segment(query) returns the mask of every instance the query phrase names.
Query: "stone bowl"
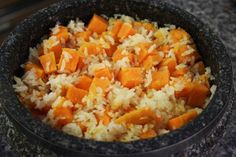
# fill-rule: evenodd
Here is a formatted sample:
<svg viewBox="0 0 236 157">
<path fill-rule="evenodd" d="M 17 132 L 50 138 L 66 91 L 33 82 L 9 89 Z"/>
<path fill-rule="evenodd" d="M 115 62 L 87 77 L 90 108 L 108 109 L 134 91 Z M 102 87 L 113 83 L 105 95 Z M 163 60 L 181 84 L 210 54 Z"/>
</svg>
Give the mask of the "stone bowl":
<svg viewBox="0 0 236 157">
<path fill-rule="evenodd" d="M 128 0 L 83 0 L 79 1 L 69 0 L 64 0 L 39 11 L 22 21 L 8 36 L 2 44 L 0 50 L 0 102 L 9 118 L 18 129 L 28 136 L 31 141 L 41 144 L 45 147 L 59 154 L 70 156 L 135 156 L 139 157 L 144 156 L 167 156 L 173 153 L 180 152 L 188 146 L 198 142 L 210 132 L 224 113 L 229 101 L 233 86 L 232 81 L 233 76 L 231 62 L 230 58 L 224 46 L 216 35 L 204 24 L 191 14 L 174 6 L 158 0 Z M 156 21 L 161 25 L 166 24 L 172 24 L 184 28 L 193 38 L 199 50 L 206 65 L 210 66 L 215 79 L 212 83 L 217 85 L 217 89 L 211 101 L 204 111 L 193 121 L 181 128 L 164 135 L 144 140 L 140 140 L 129 142 L 102 142 L 74 137 L 52 128 L 43 123 L 39 120 L 34 118 L 31 114 L 19 101 L 12 87 L 14 75 L 21 76 L 20 64 L 24 63 L 28 56 L 29 47 L 35 46 L 42 36 L 49 33 L 49 28 L 53 27 L 58 21 L 65 25 L 70 19 L 74 19 L 77 17 L 86 22 L 92 17 L 93 13 L 111 16 L 114 14 L 125 14 L 134 17 Z"/>
</svg>

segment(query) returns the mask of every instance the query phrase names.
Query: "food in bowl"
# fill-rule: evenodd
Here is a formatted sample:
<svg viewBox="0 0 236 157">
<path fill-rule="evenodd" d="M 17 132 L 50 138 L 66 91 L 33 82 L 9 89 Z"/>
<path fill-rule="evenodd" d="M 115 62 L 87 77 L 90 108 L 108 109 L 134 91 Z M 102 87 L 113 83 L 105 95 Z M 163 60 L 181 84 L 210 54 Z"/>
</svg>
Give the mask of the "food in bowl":
<svg viewBox="0 0 236 157">
<path fill-rule="evenodd" d="M 136 20 L 126 15 L 116 15 L 111 18 L 94 14 L 87 27 L 81 20 L 71 20 L 67 26 L 59 24 L 52 28 L 50 34 L 43 37 L 41 42 L 35 47 L 30 49 L 28 61 L 22 65 L 25 72 L 22 77 L 13 77 L 16 82 L 13 86 L 18 94 L 19 99 L 32 113 L 46 123 L 69 134 L 79 137 L 101 141 L 129 141 L 150 138 L 167 133 L 185 125 L 198 116 L 207 105 L 217 87 L 209 83 L 214 78 L 209 67 L 205 67 L 194 42 L 190 35 L 183 29 L 170 24 L 159 27 L 157 23 L 146 20 Z"/>
</svg>

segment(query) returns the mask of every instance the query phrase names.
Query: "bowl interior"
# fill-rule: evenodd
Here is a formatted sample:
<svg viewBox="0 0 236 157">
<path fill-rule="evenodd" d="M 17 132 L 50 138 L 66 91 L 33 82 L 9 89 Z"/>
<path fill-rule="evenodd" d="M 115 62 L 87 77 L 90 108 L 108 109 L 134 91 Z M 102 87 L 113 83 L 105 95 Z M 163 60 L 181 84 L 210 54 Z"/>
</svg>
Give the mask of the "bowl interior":
<svg viewBox="0 0 236 157">
<path fill-rule="evenodd" d="M 209 28 L 193 16 L 186 12 L 173 6 L 160 1 L 150 1 L 134 0 L 130 1 L 122 0 L 119 1 L 113 0 L 108 1 L 104 0 L 96 0 L 70 1 L 66 0 L 55 4 L 45 9 L 39 11 L 19 24 L 3 43 L 1 48 L 0 65 L 0 70 L 4 77 L 1 77 L 0 89 L 4 89 L 0 93 L 0 100 L 9 116 L 17 123 L 27 131 L 31 133 L 34 137 L 39 138 L 47 143 L 66 149 L 80 152 L 99 153 L 103 154 L 104 150 L 108 154 L 114 153 L 116 154 L 137 153 L 151 151 L 165 148 L 192 137 L 200 132 L 211 123 L 224 108 L 227 104 L 231 90 L 232 84 L 232 72 L 230 59 L 226 52 L 224 47 L 220 41 Z M 32 117 L 30 113 L 20 104 L 12 87 L 14 75 L 21 75 L 20 65 L 27 60 L 29 47 L 35 46 L 40 40 L 42 36 L 49 33 L 51 28 L 58 22 L 66 25 L 70 20 L 78 17 L 87 23 L 94 13 L 99 14 L 103 14 L 109 17 L 115 14 L 123 14 L 142 19 L 148 19 L 152 21 L 157 21 L 160 26 L 164 24 L 173 24 L 186 30 L 192 36 L 203 59 L 206 65 L 210 66 L 215 79 L 212 83 L 217 85 L 217 90 L 212 100 L 208 106 L 198 118 L 189 124 L 182 128 L 165 135 L 147 140 L 143 140 L 125 143 L 117 142 L 101 142 L 76 138 L 53 129 Z"/>
</svg>

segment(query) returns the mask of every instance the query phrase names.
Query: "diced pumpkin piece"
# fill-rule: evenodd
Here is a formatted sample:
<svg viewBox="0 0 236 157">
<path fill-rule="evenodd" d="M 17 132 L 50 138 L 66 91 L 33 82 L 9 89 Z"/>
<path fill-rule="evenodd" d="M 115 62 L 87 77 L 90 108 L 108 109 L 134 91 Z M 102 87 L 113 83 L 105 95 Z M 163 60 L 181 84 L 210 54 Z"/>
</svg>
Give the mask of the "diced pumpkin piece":
<svg viewBox="0 0 236 157">
<path fill-rule="evenodd" d="M 89 41 L 89 37 L 91 36 L 92 32 L 89 30 L 87 30 L 83 32 L 78 32 L 74 35 L 78 38 L 82 38 L 81 39 L 87 42 Z"/>
<path fill-rule="evenodd" d="M 122 54 L 123 52 L 122 53 L 123 50 L 118 48 L 114 53 L 112 57 L 112 61 L 114 62 L 118 62 L 116 61 L 123 59 L 124 57 L 128 57 L 129 61 L 132 62 L 133 62 L 134 58 L 134 54 L 130 52 L 127 52 L 127 54 Z"/>
<path fill-rule="evenodd" d="M 160 51 L 164 53 L 164 55 L 167 55 L 170 50 L 170 46 L 166 44 L 162 45 L 157 48 L 157 51 Z"/>
<path fill-rule="evenodd" d="M 117 49 L 117 45 L 115 43 L 114 45 L 110 45 L 110 48 L 109 49 L 105 49 L 106 54 L 107 54 L 110 58 Z"/>
<path fill-rule="evenodd" d="M 175 43 L 180 41 L 184 39 L 188 40 L 190 37 L 190 36 L 185 30 L 181 28 L 176 28 L 178 29 L 174 29 L 170 30 L 169 34 L 170 34 L 171 39 L 172 43 Z"/>
<path fill-rule="evenodd" d="M 85 65 L 84 60 L 84 56 L 79 55 L 78 64 L 77 65 L 77 69 L 82 69 Z"/>
<path fill-rule="evenodd" d="M 58 32 L 55 34 L 52 35 L 55 36 L 63 43 L 64 43 L 69 39 L 69 35 L 68 28 L 63 26 L 59 26 L 58 28 Z"/>
<path fill-rule="evenodd" d="M 89 93 L 92 97 L 95 96 L 101 92 L 102 95 L 104 95 L 104 92 L 105 94 L 107 88 L 109 87 L 110 83 L 109 79 L 105 78 L 99 78 L 95 77 L 93 80 L 89 89 Z"/>
<path fill-rule="evenodd" d="M 53 111 L 54 116 L 57 121 L 56 124 L 56 126 L 61 127 L 71 122 L 72 122 L 73 118 L 73 116 L 72 109 L 69 107 L 65 107 L 61 105 L 59 105 L 55 107 Z"/>
<path fill-rule="evenodd" d="M 43 67 L 45 73 L 47 74 L 55 72 L 57 70 L 55 56 L 53 52 L 49 52 L 48 54 L 43 55 L 39 57 L 40 62 Z"/>
<path fill-rule="evenodd" d="M 54 53 L 56 61 L 57 64 L 59 61 L 62 50 L 62 48 L 61 43 L 59 43 L 55 45 L 50 48 L 49 51 L 55 52 Z"/>
<path fill-rule="evenodd" d="M 106 67 L 107 68 L 100 69 L 95 72 L 95 77 L 100 78 L 101 77 L 105 77 L 109 79 L 110 81 L 112 78 L 112 74 L 108 68 Z"/>
<path fill-rule="evenodd" d="M 102 119 L 101 119 L 103 124 L 106 126 L 110 123 L 111 119 L 111 118 L 108 113 L 110 110 L 108 106 L 108 104 L 105 109 L 104 115 L 103 115 Z"/>
<path fill-rule="evenodd" d="M 44 77 L 45 74 L 42 68 L 39 66 L 33 63 L 29 62 L 27 63 L 26 63 L 24 67 L 25 71 L 30 71 L 28 70 L 34 69 L 35 75 L 38 77 L 36 78 L 40 78 Z"/>
<path fill-rule="evenodd" d="M 191 46 L 187 45 L 180 45 L 182 46 L 177 46 L 179 47 L 175 48 L 174 52 L 177 59 L 178 64 L 184 63 L 185 64 L 191 64 L 195 62 L 196 60 L 200 58 L 199 54 L 194 50 L 190 50 L 192 49 Z"/>
<path fill-rule="evenodd" d="M 66 96 L 66 98 L 70 100 L 71 102 L 75 104 L 76 103 L 81 103 L 84 96 L 86 96 L 88 93 L 88 91 L 78 88 L 74 87 L 75 86 L 70 86 L 67 91 Z"/>
<path fill-rule="evenodd" d="M 210 93 L 210 92 L 209 88 L 202 84 L 194 83 L 194 84 L 187 100 L 187 105 L 194 107 L 203 107 L 204 103 L 205 103 L 205 99 L 207 98 Z"/>
<path fill-rule="evenodd" d="M 148 107 L 144 107 L 144 108 L 137 109 L 130 112 L 126 113 L 114 121 L 118 124 L 123 124 L 121 123 L 128 124 L 139 124 L 144 125 L 142 124 L 152 123 L 156 124 L 160 122 L 160 117 L 156 115 L 156 113 L 149 108 Z"/>
<path fill-rule="evenodd" d="M 203 62 L 202 61 L 198 61 L 200 62 L 195 63 L 192 68 L 192 71 L 195 73 L 197 73 L 201 75 L 205 73 L 205 67 Z"/>
<path fill-rule="evenodd" d="M 159 90 L 167 84 L 169 83 L 170 75 L 168 68 L 163 68 L 161 69 L 160 69 L 152 74 L 152 82 L 149 87 L 149 88 L 153 88 L 154 89 Z"/>
<path fill-rule="evenodd" d="M 132 36 L 132 35 L 136 34 L 137 31 L 136 30 L 132 28 L 129 32 L 128 35 L 128 36 Z"/>
<path fill-rule="evenodd" d="M 76 70 L 79 59 L 79 53 L 74 49 L 67 48 L 63 48 L 61 57 L 59 63 L 58 67 L 59 67 L 60 72 L 71 73 L 76 71 L 74 70 Z"/>
<path fill-rule="evenodd" d="M 129 34 L 130 36 L 130 32 L 132 29 L 132 25 L 129 23 L 123 23 L 118 33 L 117 37 L 121 40 L 126 39 L 124 38 L 128 37 Z"/>
<path fill-rule="evenodd" d="M 136 67 L 133 67 L 129 68 L 122 68 L 119 74 L 119 80 L 123 86 L 128 88 L 132 88 L 139 85 L 143 82 L 143 77 L 141 68 Z"/>
<path fill-rule="evenodd" d="M 116 40 L 117 36 L 117 35 L 123 23 L 121 20 L 116 20 L 113 27 L 111 31 L 112 35 Z"/>
<path fill-rule="evenodd" d="M 88 91 L 92 82 L 92 80 L 89 76 L 83 75 L 81 76 L 80 76 L 78 80 L 75 84 L 76 87 L 81 89 L 86 90 Z"/>
<path fill-rule="evenodd" d="M 164 59 L 160 65 L 160 67 L 162 67 L 167 66 L 170 73 L 171 74 L 175 71 L 177 63 L 175 59 L 171 57 L 172 58 L 168 58 Z"/>
<path fill-rule="evenodd" d="M 141 49 L 140 50 L 138 55 L 138 59 L 139 63 L 141 63 L 145 60 L 148 55 L 148 47 L 151 45 L 148 43 L 142 43 L 137 46 Z"/>
<path fill-rule="evenodd" d="M 160 28 L 154 33 L 154 35 L 156 38 L 155 43 L 158 45 L 162 45 L 165 41 L 167 37 L 168 33 L 168 31 L 166 29 Z"/>
<path fill-rule="evenodd" d="M 175 92 L 175 96 L 176 98 L 183 97 L 188 97 L 191 91 L 192 91 L 193 85 L 191 82 L 185 82 L 184 85 L 183 89 L 181 91 L 177 91 Z"/>
<path fill-rule="evenodd" d="M 167 124 L 168 129 L 173 130 L 177 129 L 185 125 L 197 117 L 198 114 L 196 110 L 190 110 L 185 113 L 177 117 L 170 119 Z"/>
<path fill-rule="evenodd" d="M 145 139 L 150 138 L 157 136 L 157 134 L 155 130 L 151 129 L 147 130 L 149 131 L 143 132 L 139 135 L 141 139 Z"/>
<path fill-rule="evenodd" d="M 88 42 L 84 42 L 86 43 L 83 43 L 79 49 L 80 54 L 83 54 L 83 56 L 86 56 L 87 54 L 90 55 L 96 55 L 100 53 L 101 51 L 102 53 L 102 50 L 100 46 L 94 43 Z M 88 53 L 86 54 L 84 53 Z"/>
<path fill-rule="evenodd" d="M 52 36 L 48 39 L 43 41 L 43 45 L 42 52 L 40 52 L 40 53 L 44 52 L 43 53 L 42 55 L 52 51 L 52 53 L 53 51 L 55 56 L 56 62 L 57 64 L 58 62 L 59 61 L 62 50 L 62 46 L 60 40 L 55 37 L 56 36 Z"/>
<path fill-rule="evenodd" d="M 90 30 L 99 34 L 100 34 L 105 31 L 106 31 L 106 30 L 108 26 L 108 22 L 102 17 L 95 14 L 94 14 L 92 18 L 89 23 L 88 28 Z"/>
<path fill-rule="evenodd" d="M 176 77 L 182 76 L 186 74 L 189 70 L 190 69 L 186 66 L 180 68 L 176 68 L 176 69 L 171 75 L 171 76 Z"/>
<path fill-rule="evenodd" d="M 163 59 L 160 55 L 156 54 L 157 55 L 150 55 L 144 60 L 143 65 L 144 69 L 147 70 L 153 67 L 154 66 L 158 65 L 162 60 Z"/>
<path fill-rule="evenodd" d="M 154 31 L 155 29 L 155 28 L 154 24 L 147 22 L 143 22 L 143 26 L 146 30 L 150 31 Z"/>
</svg>

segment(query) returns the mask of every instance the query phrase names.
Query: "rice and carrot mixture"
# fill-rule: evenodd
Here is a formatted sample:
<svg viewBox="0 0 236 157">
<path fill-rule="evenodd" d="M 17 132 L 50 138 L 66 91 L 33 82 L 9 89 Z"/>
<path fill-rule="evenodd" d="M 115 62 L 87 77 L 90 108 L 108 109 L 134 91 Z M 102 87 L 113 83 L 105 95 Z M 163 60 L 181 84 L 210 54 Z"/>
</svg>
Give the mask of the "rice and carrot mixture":
<svg viewBox="0 0 236 157">
<path fill-rule="evenodd" d="M 21 78 L 13 77 L 16 83 L 13 86 L 20 100 L 25 106 L 31 110 L 33 114 L 40 118 L 46 123 L 69 134 L 80 137 L 102 141 L 129 141 L 154 137 L 182 127 L 198 116 L 207 105 L 217 87 L 208 83 L 214 78 L 209 67 L 205 67 L 191 37 L 184 29 L 171 25 L 165 25 L 162 27 L 158 27 L 157 23 L 146 20 L 135 20 L 129 16 L 121 15 L 116 15 L 111 18 L 104 17 L 94 14 L 87 27 L 81 20 L 71 20 L 67 26 L 59 24 L 52 28 L 50 34 L 42 39 L 42 41 L 36 47 L 28 49 L 30 52 L 28 61 L 23 66 L 25 73 Z"/>
</svg>

